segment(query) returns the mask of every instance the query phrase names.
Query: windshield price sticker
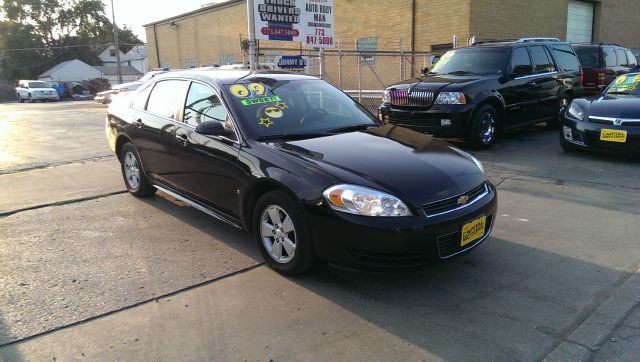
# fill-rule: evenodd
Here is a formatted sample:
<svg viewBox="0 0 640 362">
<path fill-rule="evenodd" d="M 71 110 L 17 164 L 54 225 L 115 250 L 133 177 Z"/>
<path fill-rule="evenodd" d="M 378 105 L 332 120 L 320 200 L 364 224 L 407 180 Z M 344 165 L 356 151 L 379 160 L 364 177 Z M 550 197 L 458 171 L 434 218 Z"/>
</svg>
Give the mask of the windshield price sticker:
<svg viewBox="0 0 640 362">
<path fill-rule="evenodd" d="M 241 100 L 242 105 L 246 106 L 250 106 L 258 104 L 262 104 L 280 102 L 281 100 L 282 99 L 278 96 L 271 96 L 267 97 L 255 98 L 245 99 Z"/>
</svg>

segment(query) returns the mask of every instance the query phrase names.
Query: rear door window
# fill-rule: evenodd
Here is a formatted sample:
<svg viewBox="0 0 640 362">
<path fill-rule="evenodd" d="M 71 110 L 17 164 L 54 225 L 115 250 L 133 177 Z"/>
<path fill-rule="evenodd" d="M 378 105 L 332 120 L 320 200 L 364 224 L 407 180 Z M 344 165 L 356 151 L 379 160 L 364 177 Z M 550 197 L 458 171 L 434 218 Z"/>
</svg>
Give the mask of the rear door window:
<svg viewBox="0 0 640 362">
<path fill-rule="evenodd" d="M 615 67 L 618 65 L 617 58 L 615 53 L 615 49 L 611 47 L 603 47 L 603 52 L 605 67 Z"/>
<path fill-rule="evenodd" d="M 629 66 L 632 67 L 637 67 L 638 64 L 637 59 L 631 51 L 627 50 L 626 52 L 628 60 Z"/>
<path fill-rule="evenodd" d="M 175 119 L 176 113 L 183 100 L 189 84 L 187 81 L 179 80 L 167 80 L 157 82 L 152 91 L 147 104 L 147 111 L 166 118 Z"/>
<path fill-rule="evenodd" d="M 621 66 L 628 66 L 628 61 L 624 49 L 616 49 L 616 53 L 618 61 L 618 65 Z"/>
<path fill-rule="evenodd" d="M 556 63 L 560 70 L 564 72 L 571 72 L 580 70 L 580 64 L 573 51 L 569 45 L 554 45 L 550 47 Z M 597 63 L 597 57 L 596 60 Z"/>
<path fill-rule="evenodd" d="M 599 68 L 598 54 L 599 50 L 597 46 L 582 46 L 574 48 L 574 49 L 578 58 L 583 69 Z"/>
<path fill-rule="evenodd" d="M 511 73 L 516 77 L 521 77 L 531 75 L 533 71 L 533 69 L 529 55 L 526 48 L 523 47 L 514 49 L 511 60 Z"/>
<path fill-rule="evenodd" d="M 531 55 L 534 65 L 534 73 L 538 74 L 550 72 L 555 71 L 555 67 L 549 58 L 545 49 L 543 46 L 534 46 L 530 47 Z"/>
</svg>

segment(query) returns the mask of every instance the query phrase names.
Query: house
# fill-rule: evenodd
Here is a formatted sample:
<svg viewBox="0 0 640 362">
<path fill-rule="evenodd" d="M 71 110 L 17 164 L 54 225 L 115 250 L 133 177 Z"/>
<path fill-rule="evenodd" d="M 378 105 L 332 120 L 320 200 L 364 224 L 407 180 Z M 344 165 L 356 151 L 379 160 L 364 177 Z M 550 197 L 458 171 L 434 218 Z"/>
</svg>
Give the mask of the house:
<svg viewBox="0 0 640 362">
<path fill-rule="evenodd" d="M 111 85 L 121 84 L 118 81 L 118 67 L 114 65 L 109 65 L 107 66 L 97 66 L 93 67 L 101 73 L 99 77 L 107 79 Z M 144 74 L 133 66 L 125 65 L 121 65 L 122 81 L 124 83 L 132 82 L 140 78 Z"/>
<path fill-rule="evenodd" d="M 98 78 L 102 76 L 101 71 L 77 59 L 61 62 L 38 76 L 39 81 L 40 80 L 51 82 L 75 82 Z"/>
<path fill-rule="evenodd" d="M 148 49 L 146 45 L 139 45 L 134 47 L 128 52 L 124 56 L 121 60 L 121 64 L 131 66 L 135 68 L 142 73 L 145 74 L 148 72 L 149 68 L 148 53 Z"/>
<path fill-rule="evenodd" d="M 96 53 L 98 54 L 98 58 L 102 61 L 102 64 L 107 66 L 110 65 L 117 65 L 117 52 L 121 53 L 120 54 L 121 63 L 122 65 L 122 58 L 126 55 L 118 49 L 116 53 L 116 47 L 112 44 L 104 45 L 97 49 Z"/>
</svg>

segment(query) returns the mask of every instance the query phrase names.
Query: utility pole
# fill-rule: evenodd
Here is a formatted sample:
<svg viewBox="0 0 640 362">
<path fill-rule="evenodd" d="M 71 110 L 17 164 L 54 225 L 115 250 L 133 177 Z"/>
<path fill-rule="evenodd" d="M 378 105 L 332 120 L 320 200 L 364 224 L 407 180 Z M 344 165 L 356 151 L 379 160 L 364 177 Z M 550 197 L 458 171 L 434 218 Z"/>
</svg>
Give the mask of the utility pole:
<svg viewBox="0 0 640 362">
<path fill-rule="evenodd" d="M 249 53 L 250 69 L 254 70 L 257 69 L 258 63 L 257 56 L 256 47 L 255 26 L 254 7 L 255 0 L 248 0 L 247 3 L 248 32 L 249 36 L 248 42 L 249 48 Z"/>
<path fill-rule="evenodd" d="M 117 67 L 118 83 L 121 84 L 123 83 L 121 66 L 120 53 L 119 47 L 118 44 L 118 28 L 116 24 L 115 18 L 115 14 L 113 0 L 111 0 L 112 14 L 112 18 L 114 38 L 114 44 L 116 53 Z M 157 47 L 157 42 L 156 45 Z"/>
</svg>

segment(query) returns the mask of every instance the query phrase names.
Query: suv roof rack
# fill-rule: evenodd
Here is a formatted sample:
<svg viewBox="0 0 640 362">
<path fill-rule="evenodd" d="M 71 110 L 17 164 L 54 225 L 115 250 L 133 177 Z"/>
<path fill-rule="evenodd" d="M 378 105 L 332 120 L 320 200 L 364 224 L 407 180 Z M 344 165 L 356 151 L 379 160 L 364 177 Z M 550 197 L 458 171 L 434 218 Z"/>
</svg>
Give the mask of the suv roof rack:
<svg viewBox="0 0 640 362">
<path fill-rule="evenodd" d="M 472 44 L 473 45 L 487 44 L 494 43 L 504 43 L 513 42 L 517 40 L 515 39 L 490 39 L 492 40 L 487 40 L 477 41 Z"/>
<path fill-rule="evenodd" d="M 533 42 L 560 42 L 560 38 L 540 37 L 533 37 L 531 38 L 521 38 L 516 41 L 516 42 L 520 43 Z"/>
<path fill-rule="evenodd" d="M 575 45 L 594 46 L 611 46 L 624 47 L 616 43 L 598 42 L 582 42 L 580 43 L 571 43 L 571 45 Z"/>
</svg>

